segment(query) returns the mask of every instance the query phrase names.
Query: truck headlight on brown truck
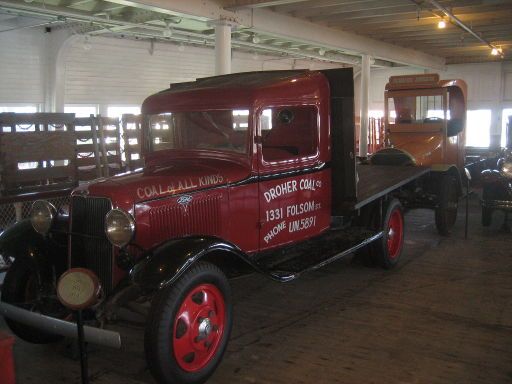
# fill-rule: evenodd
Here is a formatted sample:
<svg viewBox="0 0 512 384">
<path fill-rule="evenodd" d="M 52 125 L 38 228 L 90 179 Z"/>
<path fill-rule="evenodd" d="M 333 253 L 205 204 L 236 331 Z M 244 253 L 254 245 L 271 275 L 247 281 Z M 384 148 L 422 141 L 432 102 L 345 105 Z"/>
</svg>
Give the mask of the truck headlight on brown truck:
<svg viewBox="0 0 512 384">
<path fill-rule="evenodd" d="M 49 232 L 52 226 L 53 221 L 56 215 L 56 208 L 50 203 L 46 201 L 42 200 L 38 200 L 33 203 L 30 214 L 30 220 L 34 230 L 40 234 L 45 235 Z"/>
<path fill-rule="evenodd" d="M 119 209 L 113 209 L 106 215 L 105 222 L 105 232 L 109 241 L 114 245 L 121 248 L 127 245 L 131 240 L 135 232 L 135 220 L 129 213 Z"/>
<path fill-rule="evenodd" d="M 503 161 L 500 166 L 500 174 L 504 177 L 510 179 L 512 179 L 512 157 L 509 157 Z"/>
</svg>

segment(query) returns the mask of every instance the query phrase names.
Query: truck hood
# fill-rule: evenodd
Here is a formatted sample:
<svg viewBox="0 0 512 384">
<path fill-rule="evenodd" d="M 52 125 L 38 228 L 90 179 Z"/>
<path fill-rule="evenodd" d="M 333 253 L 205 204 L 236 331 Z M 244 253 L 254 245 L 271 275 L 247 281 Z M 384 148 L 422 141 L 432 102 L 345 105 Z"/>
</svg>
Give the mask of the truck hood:
<svg viewBox="0 0 512 384">
<path fill-rule="evenodd" d="M 202 159 L 176 159 L 164 165 L 149 167 L 142 170 L 119 175 L 110 178 L 96 180 L 75 189 L 72 195 L 79 195 L 101 197 L 105 197 L 112 200 L 113 205 L 125 209 L 130 209 L 133 204 L 176 194 L 188 193 L 202 189 L 216 187 L 240 181 L 250 176 L 250 167 L 237 162 L 223 159 Z"/>
<path fill-rule="evenodd" d="M 431 165 L 433 159 L 438 152 L 442 151 L 443 139 L 438 135 L 423 135 L 412 138 L 410 136 L 406 138 L 399 135 L 396 135 L 391 138 L 392 143 L 394 147 L 403 151 L 411 156 L 415 160 L 416 164 L 421 166 L 426 165 Z"/>
</svg>

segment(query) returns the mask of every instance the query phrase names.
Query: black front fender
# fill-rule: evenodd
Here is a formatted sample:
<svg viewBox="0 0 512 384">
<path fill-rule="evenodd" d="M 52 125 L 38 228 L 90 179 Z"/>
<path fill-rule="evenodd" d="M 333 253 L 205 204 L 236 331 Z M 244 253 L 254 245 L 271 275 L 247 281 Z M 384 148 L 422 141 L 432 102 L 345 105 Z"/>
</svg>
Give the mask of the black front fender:
<svg viewBox="0 0 512 384">
<path fill-rule="evenodd" d="M 13 259 L 18 262 L 30 263 L 36 267 L 42 278 L 51 273 L 53 268 L 58 272 L 64 271 L 67 265 L 66 261 L 67 257 L 67 242 L 63 242 L 62 238 L 56 238 L 44 237 L 36 232 L 33 228 L 29 220 L 25 219 L 13 225 L 0 234 L 0 255 L 6 259 Z"/>
<path fill-rule="evenodd" d="M 249 260 L 246 254 L 234 245 L 215 237 L 193 236 L 168 241 L 149 251 L 130 271 L 131 280 L 145 291 L 152 291 L 164 288 L 174 282 L 197 261 L 205 259 L 214 263 L 226 272 L 236 269 L 254 270 L 258 268 Z"/>
</svg>

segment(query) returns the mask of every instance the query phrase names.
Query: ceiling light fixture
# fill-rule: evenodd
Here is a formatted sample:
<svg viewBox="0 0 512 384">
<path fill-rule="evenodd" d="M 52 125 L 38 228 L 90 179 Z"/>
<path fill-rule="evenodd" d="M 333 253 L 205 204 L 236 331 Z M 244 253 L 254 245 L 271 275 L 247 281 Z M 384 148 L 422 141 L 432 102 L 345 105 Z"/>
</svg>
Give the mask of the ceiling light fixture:
<svg viewBox="0 0 512 384">
<path fill-rule="evenodd" d="M 446 27 L 446 23 L 444 19 L 441 19 L 438 23 L 438 28 L 440 29 L 444 29 Z"/>
<path fill-rule="evenodd" d="M 170 22 L 167 20 L 163 21 L 165 22 L 166 27 L 162 32 L 163 37 L 168 38 L 170 38 L 172 36 L 173 32 L 170 26 Z"/>
</svg>

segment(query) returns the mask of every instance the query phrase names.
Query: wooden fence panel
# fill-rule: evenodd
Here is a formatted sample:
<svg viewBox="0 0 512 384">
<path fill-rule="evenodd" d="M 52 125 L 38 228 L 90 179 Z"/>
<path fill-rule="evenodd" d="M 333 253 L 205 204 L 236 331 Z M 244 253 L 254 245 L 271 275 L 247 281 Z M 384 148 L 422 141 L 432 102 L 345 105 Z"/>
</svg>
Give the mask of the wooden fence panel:
<svg viewBox="0 0 512 384">
<path fill-rule="evenodd" d="M 124 148 L 126 159 L 126 163 L 129 170 L 134 170 L 143 167 L 144 163 L 142 156 L 142 138 L 141 131 L 142 119 L 140 115 L 124 114 L 122 118 Z"/>
</svg>

